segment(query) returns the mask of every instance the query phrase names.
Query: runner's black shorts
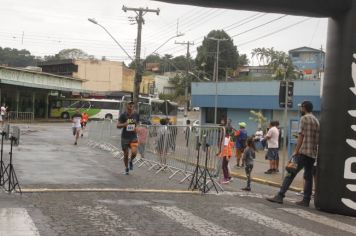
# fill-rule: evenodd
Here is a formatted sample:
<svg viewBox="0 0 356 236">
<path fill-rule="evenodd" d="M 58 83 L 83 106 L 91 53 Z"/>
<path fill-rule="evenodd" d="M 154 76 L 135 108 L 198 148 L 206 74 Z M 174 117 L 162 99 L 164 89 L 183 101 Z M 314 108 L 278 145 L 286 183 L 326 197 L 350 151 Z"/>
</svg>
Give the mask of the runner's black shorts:
<svg viewBox="0 0 356 236">
<path fill-rule="evenodd" d="M 121 146 L 123 151 L 125 151 L 129 149 L 132 149 L 132 147 L 137 147 L 138 145 L 138 140 L 136 139 L 122 139 L 121 142 Z"/>
</svg>

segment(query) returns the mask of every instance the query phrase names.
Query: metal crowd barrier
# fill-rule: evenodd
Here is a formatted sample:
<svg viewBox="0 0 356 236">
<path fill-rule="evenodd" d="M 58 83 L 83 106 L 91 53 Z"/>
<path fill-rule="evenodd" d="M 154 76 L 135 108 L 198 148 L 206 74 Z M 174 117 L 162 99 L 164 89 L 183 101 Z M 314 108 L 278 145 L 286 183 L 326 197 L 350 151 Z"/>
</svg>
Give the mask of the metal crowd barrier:
<svg viewBox="0 0 356 236">
<path fill-rule="evenodd" d="M 103 150 L 108 151 L 115 157 L 122 159 L 123 157 L 123 153 L 119 145 L 120 143 L 120 133 L 116 127 L 116 121 L 110 120 L 105 120 L 103 121 L 90 121 L 87 125 L 88 135 L 88 139 L 87 143 L 90 147 L 94 148 L 98 148 Z"/>
<path fill-rule="evenodd" d="M 9 111 L 7 114 L 7 119 L 6 117 L 7 122 L 12 123 L 14 122 L 19 123 L 26 123 L 28 124 L 33 122 L 34 118 L 34 113 L 32 112 L 23 112 Z"/>
<path fill-rule="evenodd" d="M 200 151 L 199 165 L 204 166 L 207 157 L 207 167 L 212 171 L 216 171 L 218 167 L 220 149 L 225 133 L 224 127 L 210 126 L 169 126 L 152 125 L 150 126 L 139 126 L 139 147 L 138 156 L 134 162 L 139 167 L 146 166 L 151 170 L 155 170 L 155 175 L 162 171 L 170 171 L 169 179 L 179 175 L 181 176 L 180 183 L 190 179 L 196 167 L 198 154 L 197 143 L 202 141 L 204 136 L 206 136 L 206 144 L 207 148 L 201 146 Z M 112 152 L 115 157 L 123 158 L 120 142 L 121 131 L 116 128 L 116 123 L 109 120 L 104 121 L 90 122 L 88 125 L 88 144 L 94 148 L 98 148 Z M 140 146 L 144 146 L 144 152 L 140 153 Z"/>
</svg>

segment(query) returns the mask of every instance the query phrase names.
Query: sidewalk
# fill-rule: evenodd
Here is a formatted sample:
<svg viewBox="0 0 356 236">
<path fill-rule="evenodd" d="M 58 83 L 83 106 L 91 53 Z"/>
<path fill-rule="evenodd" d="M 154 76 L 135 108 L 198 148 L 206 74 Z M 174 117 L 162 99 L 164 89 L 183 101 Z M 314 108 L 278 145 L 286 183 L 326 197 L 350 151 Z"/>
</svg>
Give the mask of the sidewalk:
<svg viewBox="0 0 356 236">
<path fill-rule="evenodd" d="M 256 158 L 254 163 L 254 167 L 252 171 L 252 181 L 255 182 L 272 186 L 279 187 L 283 181 L 282 174 L 282 169 L 284 168 L 282 160 L 282 155 L 281 151 L 280 153 L 279 173 L 269 174 L 265 174 L 264 172 L 269 169 L 269 161 L 265 159 L 266 151 L 261 150 L 257 152 Z M 245 178 L 246 174 L 244 168 L 236 168 L 236 164 L 237 162 L 236 157 L 231 157 L 229 165 L 231 169 L 231 175 L 238 178 Z M 303 170 L 298 173 L 298 174 L 295 178 L 290 188 L 288 189 L 295 191 L 301 191 L 303 187 Z M 285 176 L 287 173 L 285 170 Z M 287 163 L 287 159 L 286 161 L 285 163 Z"/>
</svg>

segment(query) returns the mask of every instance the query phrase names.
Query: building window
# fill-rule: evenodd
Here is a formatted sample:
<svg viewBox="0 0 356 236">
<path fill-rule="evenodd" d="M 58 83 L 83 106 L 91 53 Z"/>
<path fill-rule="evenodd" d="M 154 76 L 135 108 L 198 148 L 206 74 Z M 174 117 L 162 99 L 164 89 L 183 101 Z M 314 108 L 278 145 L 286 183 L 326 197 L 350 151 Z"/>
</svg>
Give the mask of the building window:
<svg viewBox="0 0 356 236">
<path fill-rule="evenodd" d="M 214 123 L 215 113 L 215 108 L 206 108 L 205 117 L 205 122 L 208 123 Z M 218 108 L 217 111 L 217 124 L 220 124 L 220 121 L 223 119 L 225 122 L 226 125 L 227 111 L 227 109 L 225 108 Z"/>
</svg>

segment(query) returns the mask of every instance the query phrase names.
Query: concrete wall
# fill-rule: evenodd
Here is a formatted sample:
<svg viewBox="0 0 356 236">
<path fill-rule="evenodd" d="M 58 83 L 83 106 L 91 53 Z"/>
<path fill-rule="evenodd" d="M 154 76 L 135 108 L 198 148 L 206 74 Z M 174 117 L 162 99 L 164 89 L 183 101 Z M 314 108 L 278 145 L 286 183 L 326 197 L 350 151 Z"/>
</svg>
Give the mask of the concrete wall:
<svg viewBox="0 0 356 236">
<path fill-rule="evenodd" d="M 218 107 L 225 108 L 252 109 L 259 109 L 282 110 L 279 106 L 278 100 L 279 92 L 279 81 L 267 81 L 265 82 L 219 82 L 217 86 Z M 320 81 L 294 81 L 294 88 L 293 107 L 291 110 L 299 111 L 298 104 L 305 100 L 309 100 L 313 102 L 316 111 L 320 111 Z M 215 83 L 201 82 L 199 83 L 192 83 L 192 106 L 205 107 L 215 107 Z"/>
<path fill-rule="evenodd" d="M 99 91 L 118 91 L 122 90 L 123 84 L 122 76 L 123 72 L 123 63 L 121 62 L 106 61 L 92 60 L 75 60 L 75 64 L 78 65 L 78 72 L 73 74 L 74 77 L 83 79 L 88 80 L 83 83 L 83 88 L 88 90 Z"/>
<path fill-rule="evenodd" d="M 78 65 L 78 72 L 73 74 L 74 77 L 83 79 L 88 80 L 83 83 L 83 89 L 95 91 L 120 91 L 133 92 L 135 71 L 131 69 L 125 67 L 122 62 L 109 61 L 89 60 L 75 60 L 75 64 Z M 153 76 L 143 76 L 140 88 L 140 93 L 148 93 L 149 83 L 152 83 L 154 80 Z"/>
</svg>

